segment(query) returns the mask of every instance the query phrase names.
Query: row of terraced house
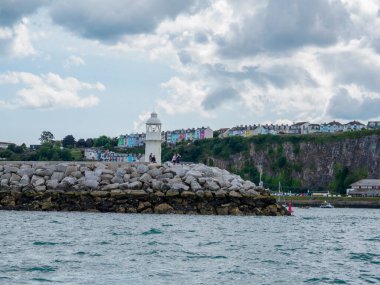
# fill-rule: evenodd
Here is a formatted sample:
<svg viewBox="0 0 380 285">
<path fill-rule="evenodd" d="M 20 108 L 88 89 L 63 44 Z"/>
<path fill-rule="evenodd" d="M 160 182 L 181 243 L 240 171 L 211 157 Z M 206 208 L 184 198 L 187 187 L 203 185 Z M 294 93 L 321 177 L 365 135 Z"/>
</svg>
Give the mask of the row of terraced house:
<svg viewBox="0 0 380 285">
<path fill-rule="evenodd" d="M 205 139 L 213 137 L 213 130 L 208 127 L 203 127 L 199 128 L 183 129 L 171 131 L 161 132 L 162 142 L 165 142 L 169 144 L 174 144 L 178 142 L 185 141 L 189 141 L 189 142 L 197 140 Z M 127 148 L 140 147 L 144 146 L 145 142 L 145 133 L 136 133 L 132 134 L 121 135 L 118 140 L 118 147 L 123 148 Z"/>
<path fill-rule="evenodd" d="M 291 125 L 283 124 L 279 125 L 277 124 L 255 125 L 242 125 L 227 129 L 220 129 L 218 132 L 220 137 L 239 136 L 248 137 L 257 135 L 270 134 L 274 135 L 279 134 L 302 134 L 325 133 L 331 133 L 352 131 L 368 129 L 380 129 L 380 121 L 369 121 L 366 125 L 358 121 L 352 121 L 345 124 L 335 121 L 331 121 L 333 122 L 320 124 L 315 124 L 307 122 L 301 122 L 295 123 Z"/>
</svg>

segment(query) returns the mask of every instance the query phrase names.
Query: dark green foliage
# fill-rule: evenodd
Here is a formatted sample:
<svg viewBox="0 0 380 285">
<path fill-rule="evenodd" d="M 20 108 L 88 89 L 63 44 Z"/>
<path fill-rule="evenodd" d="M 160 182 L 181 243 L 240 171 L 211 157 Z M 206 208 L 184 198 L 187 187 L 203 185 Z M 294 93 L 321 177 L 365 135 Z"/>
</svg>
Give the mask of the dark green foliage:
<svg viewBox="0 0 380 285">
<path fill-rule="evenodd" d="M 75 139 L 73 135 L 69 135 L 65 136 L 62 140 L 62 146 L 66 148 L 71 148 L 75 147 L 76 143 Z"/>
<path fill-rule="evenodd" d="M 81 148 L 85 148 L 86 146 L 86 141 L 83 139 L 79 139 L 76 144 L 76 147 Z"/>
<path fill-rule="evenodd" d="M 50 142 L 54 140 L 54 135 L 49 131 L 43 131 L 39 139 L 41 143 L 41 144 L 46 142 Z"/>
<path fill-rule="evenodd" d="M 342 194 L 346 194 L 346 189 L 350 187 L 350 183 L 351 184 L 361 179 L 367 178 L 368 174 L 368 170 L 365 168 L 360 168 L 355 170 L 351 170 L 347 167 L 340 164 L 336 164 L 334 169 L 335 175 L 334 180 L 331 181 L 328 186 L 329 190 L 330 190 L 336 193 Z"/>
</svg>

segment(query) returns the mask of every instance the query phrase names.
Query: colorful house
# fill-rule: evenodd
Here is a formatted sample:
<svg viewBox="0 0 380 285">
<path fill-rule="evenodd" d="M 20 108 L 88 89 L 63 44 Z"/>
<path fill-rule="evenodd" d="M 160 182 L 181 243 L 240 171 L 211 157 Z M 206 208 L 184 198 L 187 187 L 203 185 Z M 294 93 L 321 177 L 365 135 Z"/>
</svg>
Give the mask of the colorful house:
<svg viewBox="0 0 380 285">
<path fill-rule="evenodd" d="M 365 125 L 357 121 L 352 121 L 348 123 L 343 126 L 343 131 L 350 131 L 363 130 L 367 127 Z"/>
</svg>

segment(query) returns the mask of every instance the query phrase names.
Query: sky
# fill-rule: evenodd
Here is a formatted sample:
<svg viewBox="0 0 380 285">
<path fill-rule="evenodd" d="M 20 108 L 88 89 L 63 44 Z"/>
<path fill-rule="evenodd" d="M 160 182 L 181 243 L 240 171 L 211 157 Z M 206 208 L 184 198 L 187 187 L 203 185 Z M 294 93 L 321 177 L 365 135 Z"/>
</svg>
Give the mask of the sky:
<svg viewBox="0 0 380 285">
<path fill-rule="evenodd" d="M 77 139 L 104 136 L 116 137 L 123 134 L 145 131 L 144 123 L 152 111 L 157 112 L 165 130 L 208 126 L 213 129 L 242 125 L 306 121 L 320 123 L 338 120 L 342 122 L 380 120 L 380 0 L 250 0 L 138 0 L 67 0 L 63 1 L 41 0 L 0 0 L 0 141 L 17 143 L 36 144 L 43 131 L 51 131 L 57 140 L 71 134 Z"/>
</svg>

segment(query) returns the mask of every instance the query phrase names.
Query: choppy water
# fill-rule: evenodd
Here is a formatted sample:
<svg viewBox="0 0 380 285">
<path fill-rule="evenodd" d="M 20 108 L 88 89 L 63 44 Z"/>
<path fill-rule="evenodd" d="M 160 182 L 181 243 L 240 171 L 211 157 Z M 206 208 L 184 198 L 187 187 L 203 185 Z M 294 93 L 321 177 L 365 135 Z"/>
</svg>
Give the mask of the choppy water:
<svg viewBox="0 0 380 285">
<path fill-rule="evenodd" d="M 243 217 L 221 216 L 145 215 L 119 214 L 38 212 L 18 212 L 0 211 L 0 284 L 39 284 L 50 283 L 73 284 L 305 284 L 380 284 L 380 211 L 367 209 L 296 209 L 295 217 Z"/>
</svg>

